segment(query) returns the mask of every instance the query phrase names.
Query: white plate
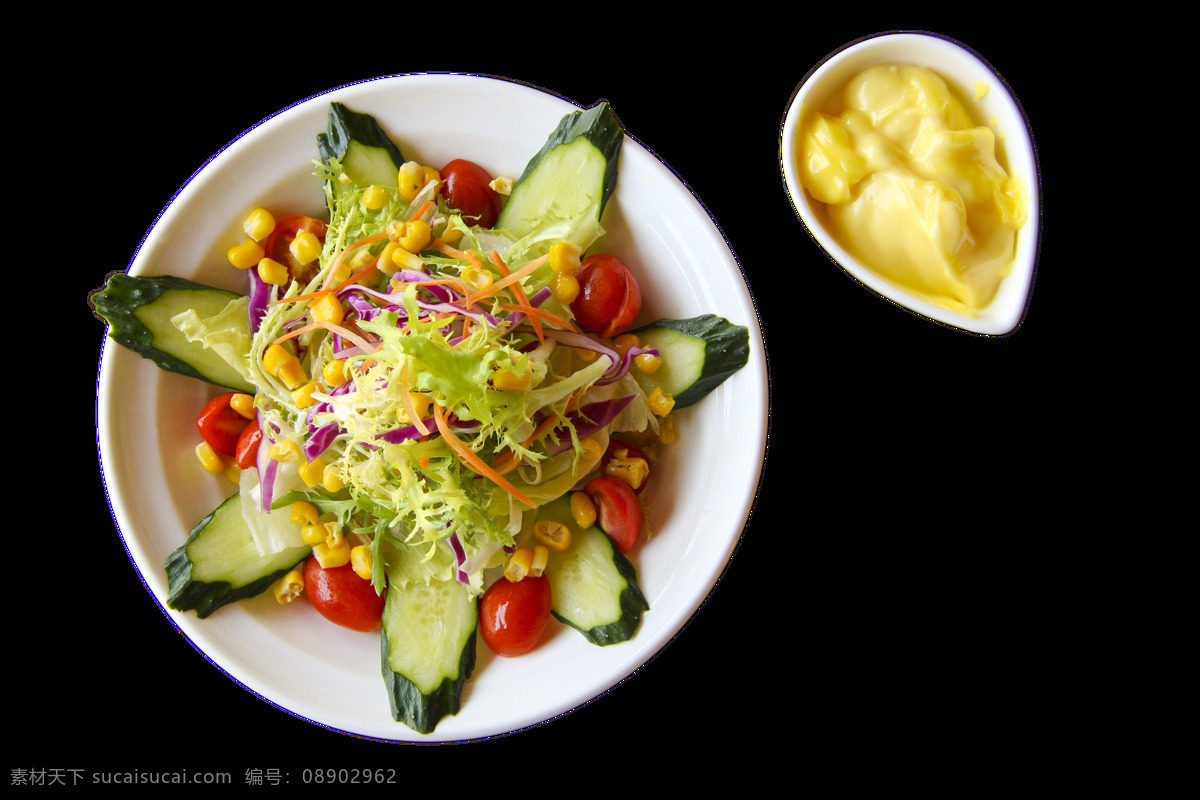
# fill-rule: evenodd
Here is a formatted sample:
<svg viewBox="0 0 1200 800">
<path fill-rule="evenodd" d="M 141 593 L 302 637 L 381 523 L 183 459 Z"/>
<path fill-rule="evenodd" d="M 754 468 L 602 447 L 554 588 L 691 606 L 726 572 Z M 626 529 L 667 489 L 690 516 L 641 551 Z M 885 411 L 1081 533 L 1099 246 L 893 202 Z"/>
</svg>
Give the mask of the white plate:
<svg viewBox="0 0 1200 800">
<path fill-rule="evenodd" d="M 535 652 L 517 659 L 494 658 L 483 644 L 459 714 L 443 719 L 434 733 L 424 737 L 392 719 L 380 671 L 379 635 L 354 633 L 324 622 L 306 602 L 281 608 L 267 595 L 224 608 L 207 619 L 163 609 L 187 640 L 230 677 L 262 699 L 317 725 L 363 737 L 392 741 L 462 741 L 517 731 L 567 713 L 610 689 L 646 663 L 680 631 L 714 587 L 745 527 L 760 479 L 766 449 L 768 394 L 766 359 L 755 307 L 739 265 L 715 222 L 677 176 L 641 144 L 626 137 L 617 188 L 608 213 L 604 249 L 618 254 L 638 274 L 646 303 L 641 320 L 715 313 L 750 328 L 750 363 L 701 403 L 678 414 L 679 442 L 666 449 L 667 460 L 656 478 L 650 523 L 655 535 L 631 553 L 650 607 L 633 641 L 601 648 L 588 643 L 577 633 L 556 623 Z M 282 213 L 324 214 L 320 183 L 312 176 L 316 134 L 325 129 L 331 100 L 375 116 L 408 158 L 440 166 L 456 156 L 476 160 L 495 174 L 517 177 L 563 116 L 578 107 L 542 90 L 500 79 L 464 75 L 422 74 L 387 77 L 334 89 L 285 110 L 251 129 L 204 165 L 165 210 L 131 263 L 131 275 L 172 274 L 244 292 L 243 278 L 227 265 L 223 252 L 241 239 L 240 220 L 257 205 Z M 162 606 L 168 590 L 163 563 L 196 523 L 231 491 L 227 482 L 198 473 L 194 417 L 214 388 L 169 372 L 108 340 L 100 366 L 97 426 L 102 469 L 116 524 L 148 589 Z"/>
</svg>

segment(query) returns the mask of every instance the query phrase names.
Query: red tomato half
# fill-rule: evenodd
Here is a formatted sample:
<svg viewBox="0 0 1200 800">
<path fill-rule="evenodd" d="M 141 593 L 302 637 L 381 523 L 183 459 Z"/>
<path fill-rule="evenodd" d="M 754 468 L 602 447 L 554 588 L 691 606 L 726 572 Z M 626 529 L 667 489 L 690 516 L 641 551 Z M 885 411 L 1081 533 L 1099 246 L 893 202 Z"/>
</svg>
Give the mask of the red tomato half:
<svg viewBox="0 0 1200 800">
<path fill-rule="evenodd" d="M 315 261 L 305 265 L 300 264 L 290 251 L 291 243 L 301 231 L 307 231 L 312 233 L 323 243 L 327 230 L 327 224 L 321 220 L 302 215 L 291 215 L 277 222 L 275 227 L 262 244 L 266 256 L 287 267 L 291 277 L 300 281 L 302 285 L 311 280 L 319 269 L 319 263 Z"/>
<path fill-rule="evenodd" d="M 597 512 L 597 523 L 605 532 L 622 553 L 627 553 L 637 541 L 643 524 L 643 512 L 637 496 L 628 484 L 616 478 L 603 476 L 591 479 L 584 487 L 584 491 L 592 500 Z"/>
<path fill-rule="evenodd" d="M 502 656 L 511 657 L 525 654 L 537 645 L 551 615 L 551 589 L 547 577 L 542 576 L 528 576 L 517 582 L 501 577 L 485 592 L 480 602 L 479 613 L 481 635 L 490 649 Z"/>
<path fill-rule="evenodd" d="M 217 396 L 206 403 L 196 421 L 197 427 L 204 440 L 217 452 L 225 456 L 235 457 L 239 438 L 247 424 L 247 419 L 230 407 L 230 398 L 234 397 L 235 392 L 228 392 Z"/>
<path fill-rule="evenodd" d="M 249 469 L 257 465 L 257 453 L 262 434 L 256 417 L 244 427 L 237 441 L 234 456 L 238 467 L 242 469 Z"/>
<path fill-rule="evenodd" d="M 489 229 L 494 226 L 501 210 L 503 199 L 490 185 L 492 178 L 482 167 L 473 162 L 457 158 L 448 164 L 439 172 L 442 183 L 439 191 L 451 208 L 458 210 L 468 224 L 473 224 Z"/>
<path fill-rule="evenodd" d="M 360 632 L 369 632 L 379 628 L 387 592 L 377 594 L 370 581 L 359 576 L 349 564 L 331 569 L 322 568 L 315 557 L 309 557 L 304 564 L 305 593 L 311 603 L 322 616 L 334 623 Z"/>
<path fill-rule="evenodd" d="M 579 294 L 571 304 L 572 313 L 584 328 L 597 334 L 601 338 L 611 338 L 624 332 L 631 326 L 641 309 L 642 297 L 639 285 L 631 272 L 616 258 L 607 254 L 597 254 L 585 258 L 576 274 L 580 287 Z"/>
</svg>

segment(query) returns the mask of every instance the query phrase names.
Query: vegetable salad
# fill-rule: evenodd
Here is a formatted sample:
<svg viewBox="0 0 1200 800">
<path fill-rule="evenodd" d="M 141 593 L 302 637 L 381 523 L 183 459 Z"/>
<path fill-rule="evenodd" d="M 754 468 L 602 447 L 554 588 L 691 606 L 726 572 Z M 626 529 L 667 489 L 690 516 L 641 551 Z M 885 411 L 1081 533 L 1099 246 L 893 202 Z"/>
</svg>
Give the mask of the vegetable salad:
<svg viewBox="0 0 1200 800">
<path fill-rule="evenodd" d="M 571 538 L 600 530 L 622 598 L 635 597 L 622 625 L 588 637 L 600 645 L 632 637 L 644 607 L 633 567 L 624 557 L 647 532 L 640 497 L 660 448 L 672 440 L 673 395 L 652 379 L 671 355 L 630 332 L 642 308 L 637 276 L 617 256 L 591 252 L 604 233 L 601 211 L 612 187 L 585 197 L 575 213 L 516 211 L 519 185 L 553 160 L 538 154 L 522 177 L 492 176 L 480 164 L 461 158 L 439 167 L 404 158 L 371 117 L 334 104 L 313 171 L 324 187 L 328 219 L 257 207 L 236 221 L 245 237 L 227 253 L 230 267 L 246 274 L 246 291 L 212 314 L 188 309 L 170 317 L 181 338 L 226 362 L 242 380 L 241 388 L 219 394 L 197 413 L 198 455 L 202 468 L 236 482 L 238 512 L 254 558 L 273 560 L 253 592 L 271 590 L 282 606 L 306 599 L 334 623 L 359 630 L 400 637 L 403 620 L 388 622 L 388 594 L 441 585 L 463 594 L 483 642 L 501 656 L 516 656 L 534 649 L 553 617 L 589 632 L 556 608 L 555 559 L 578 558 Z M 395 708 L 397 719 L 427 732 L 444 713 L 457 713 L 457 689 L 451 702 L 425 717 Z M 456 664 L 458 687 L 474 667 L 474 632 Z M 408 676 L 420 699 L 442 692 Z"/>
</svg>

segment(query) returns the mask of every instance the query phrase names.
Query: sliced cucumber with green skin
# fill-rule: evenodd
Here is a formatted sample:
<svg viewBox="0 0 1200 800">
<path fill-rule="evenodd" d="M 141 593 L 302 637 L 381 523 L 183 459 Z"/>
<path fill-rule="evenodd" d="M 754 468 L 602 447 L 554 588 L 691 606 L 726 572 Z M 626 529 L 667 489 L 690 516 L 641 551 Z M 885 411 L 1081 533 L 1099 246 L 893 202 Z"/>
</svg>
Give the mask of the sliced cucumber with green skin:
<svg viewBox="0 0 1200 800">
<path fill-rule="evenodd" d="M 614 545 L 609 536 L 596 525 L 581 529 L 572 516 L 568 499 L 564 496 L 538 509 L 538 520 L 553 520 L 567 526 L 571 532 L 571 542 L 565 550 L 551 554 L 544 573 L 551 584 L 552 613 L 557 619 L 582 633 L 591 642 L 602 647 L 632 639 L 649 605 L 637 582 L 636 568 Z"/>
<path fill-rule="evenodd" d="M 399 147 L 392 141 L 373 116 L 350 110 L 342 103 L 332 102 L 326 132 L 317 135 L 318 151 L 323 163 L 328 164 L 331 159 L 337 158 L 343 171 L 349 179 L 348 185 L 334 179 L 331 184 L 335 191 L 354 191 L 358 188 L 374 185 L 398 188 L 398 172 L 405 159 Z"/>
<path fill-rule="evenodd" d="M 269 588 L 277 579 L 302 562 L 313 551 L 307 546 L 289 548 L 278 553 L 265 556 L 259 554 L 244 518 L 239 495 L 235 493 L 195 527 L 186 542 L 169 557 L 165 566 L 168 578 L 167 607 L 180 611 L 195 610 L 198 617 L 205 618 L 222 606 L 257 595 Z"/>
<path fill-rule="evenodd" d="M 631 332 L 637 336 L 641 347 L 657 349 L 664 363 L 656 373 L 648 374 L 635 369 L 630 371 L 647 395 L 660 387 L 675 399 L 675 408 L 683 408 L 694 404 L 707 395 L 730 376 L 746 365 L 749 357 L 749 328 L 735 325 L 720 316 L 703 315 L 685 320 L 662 319 Z"/>
<path fill-rule="evenodd" d="M 519 239 L 548 219 L 576 219 L 589 214 L 599 219 L 615 188 L 620 151 L 625 131 L 605 101 L 590 108 L 566 115 L 516 181 L 494 228 L 506 230 Z"/>
<path fill-rule="evenodd" d="M 201 317 L 215 315 L 241 295 L 172 276 L 146 277 L 113 272 L 108 278 L 105 286 L 89 295 L 89 301 L 95 313 L 109 325 L 109 338 L 157 363 L 160 368 L 203 380 L 222 387 L 253 394 L 256 389 L 221 356 L 197 342 L 190 342 L 171 322 L 171 317 L 193 308 Z M 246 323 L 248 336 L 249 324 L 248 317 Z"/>
<path fill-rule="evenodd" d="M 441 719 L 459 712 L 463 686 L 474 670 L 476 659 L 476 632 L 478 624 L 478 600 L 463 586 L 451 580 L 408 585 L 401 589 L 389 588 L 382 619 L 382 669 L 394 719 L 421 733 L 433 733 Z"/>
</svg>

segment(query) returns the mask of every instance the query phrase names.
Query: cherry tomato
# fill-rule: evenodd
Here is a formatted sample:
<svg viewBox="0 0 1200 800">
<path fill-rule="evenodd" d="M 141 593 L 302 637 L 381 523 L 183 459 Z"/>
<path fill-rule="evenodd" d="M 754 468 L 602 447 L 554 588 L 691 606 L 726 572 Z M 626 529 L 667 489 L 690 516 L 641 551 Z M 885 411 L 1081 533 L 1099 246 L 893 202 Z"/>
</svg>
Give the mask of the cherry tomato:
<svg viewBox="0 0 1200 800">
<path fill-rule="evenodd" d="M 208 401 L 197 418 L 196 423 L 201 436 L 216 452 L 229 457 L 235 457 L 239 438 L 247 424 L 247 419 L 230 407 L 230 400 L 236 393 L 228 392 L 217 396 Z"/>
<path fill-rule="evenodd" d="M 306 265 L 300 264 L 290 251 L 291 243 L 301 231 L 311 232 L 323 243 L 326 235 L 328 225 L 321 220 L 302 215 L 291 215 L 277 222 L 276 226 L 263 242 L 263 248 L 266 256 L 288 267 L 290 277 L 298 280 L 302 285 L 314 278 L 319 268 L 319 261 L 313 261 Z"/>
<path fill-rule="evenodd" d="M 494 226 L 499 215 L 503 201 L 501 195 L 490 186 L 492 178 L 482 167 L 473 162 L 461 159 L 456 159 L 447 164 L 440 172 L 442 183 L 439 191 L 451 208 L 458 210 L 468 224 L 474 224 L 486 228 Z"/>
<path fill-rule="evenodd" d="M 545 575 L 527 577 L 515 582 L 501 577 L 485 592 L 480 602 L 479 614 L 481 635 L 491 650 L 502 656 L 511 657 L 525 654 L 537 645 L 551 615 L 551 587 Z"/>
<path fill-rule="evenodd" d="M 622 553 L 627 553 L 637 541 L 643 524 L 643 512 L 637 496 L 628 484 L 616 478 L 604 476 L 591 479 L 584 487 L 584 491 L 592 500 L 597 510 L 597 523 L 605 532 Z"/>
<path fill-rule="evenodd" d="M 571 308 L 576 318 L 584 328 L 597 334 L 602 338 L 611 338 L 624 332 L 631 326 L 641 309 L 642 297 L 639 285 L 633 275 L 619 259 L 607 254 L 597 254 L 585 258 L 575 274 L 580 284 L 579 294 L 571 304 Z"/>
<path fill-rule="evenodd" d="M 262 438 L 262 434 L 256 417 L 244 427 L 237 441 L 234 456 L 238 467 L 242 469 L 249 469 L 256 466 L 258 448 Z"/>
<path fill-rule="evenodd" d="M 649 476 L 648 469 L 645 475 L 622 467 L 623 462 L 642 460 L 648 467 L 650 462 L 645 453 L 635 446 L 623 440 L 611 438 L 601 462 L 601 473 L 613 477 L 622 477 L 614 474 L 612 470 L 620 470 L 624 475 L 628 475 L 630 479 L 625 482 L 630 484 L 636 494 L 641 494 L 645 487 Z M 616 464 L 611 463 L 616 459 Z"/>
<path fill-rule="evenodd" d="M 379 628 L 387 592 L 377 594 L 370 581 L 359 576 L 349 564 L 333 568 L 323 568 L 315 557 L 309 557 L 303 566 L 305 593 L 311 603 L 322 616 L 334 623 L 360 632 L 369 632 Z"/>
</svg>

